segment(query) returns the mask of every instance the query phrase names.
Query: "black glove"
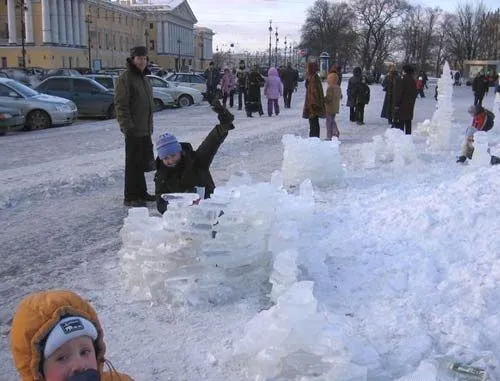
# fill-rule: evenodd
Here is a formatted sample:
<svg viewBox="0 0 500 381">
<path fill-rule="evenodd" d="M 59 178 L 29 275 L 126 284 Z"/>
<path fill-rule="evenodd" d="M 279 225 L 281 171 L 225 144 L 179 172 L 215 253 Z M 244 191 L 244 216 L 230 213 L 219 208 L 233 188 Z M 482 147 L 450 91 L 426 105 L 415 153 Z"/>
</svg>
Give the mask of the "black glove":
<svg viewBox="0 0 500 381">
<path fill-rule="evenodd" d="M 227 124 L 231 124 L 234 120 L 234 115 L 227 110 L 227 109 L 223 107 L 219 99 L 214 99 L 212 102 L 212 109 L 218 114 L 218 118 L 221 124 L 223 125 Z"/>
<path fill-rule="evenodd" d="M 100 373 L 96 370 L 89 369 L 91 370 L 87 370 L 73 374 L 68 380 L 69 381 L 100 381 Z"/>
</svg>

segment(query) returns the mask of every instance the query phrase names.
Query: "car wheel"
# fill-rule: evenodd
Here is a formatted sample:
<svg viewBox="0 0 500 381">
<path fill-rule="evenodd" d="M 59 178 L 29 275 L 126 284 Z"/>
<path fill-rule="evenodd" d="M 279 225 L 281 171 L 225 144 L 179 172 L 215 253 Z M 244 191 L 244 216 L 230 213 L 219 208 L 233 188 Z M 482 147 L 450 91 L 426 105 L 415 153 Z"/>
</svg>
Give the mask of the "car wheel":
<svg viewBox="0 0 500 381">
<path fill-rule="evenodd" d="M 188 95 L 183 95 L 179 98 L 178 103 L 180 107 L 186 107 L 191 105 L 192 103 L 193 105 L 193 99 Z"/>
<path fill-rule="evenodd" d="M 165 107 L 163 102 L 159 99 L 155 98 L 154 101 L 154 112 L 157 112 L 163 110 Z"/>
<path fill-rule="evenodd" d="M 106 119 L 112 119 L 116 118 L 116 114 L 114 104 L 111 104 L 108 108 L 107 112 L 106 113 Z"/>
<path fill-rule="evenodd" d="M 50 117 L 46 111 L 40 110 L 34 110 L 29 113 L 26 119 L 26 126 L 27 130 L 34 130 L 43 129 L 51 127 L 51 121 Z"/>
</svg>

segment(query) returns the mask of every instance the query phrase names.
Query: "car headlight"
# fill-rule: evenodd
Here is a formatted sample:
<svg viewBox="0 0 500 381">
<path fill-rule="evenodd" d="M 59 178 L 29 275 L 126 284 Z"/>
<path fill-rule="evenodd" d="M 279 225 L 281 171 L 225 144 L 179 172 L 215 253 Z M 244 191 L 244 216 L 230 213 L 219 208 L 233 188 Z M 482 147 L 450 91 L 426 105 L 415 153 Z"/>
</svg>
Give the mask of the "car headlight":
<svg viewBox="0 0 500 381">
<path fill-rule="evenodd" d="M 55 104 L 55 107 L 57 111 L 63 112 L 67 111 L 71 111 L 71 109 L 69 105 L 63 104 Z"/>
<path fill-rule="evenodd" d="M 12 114 L 6 113 L 0 113 L 0 120 L 4 120 L 12 118 Z"/>
</svg>

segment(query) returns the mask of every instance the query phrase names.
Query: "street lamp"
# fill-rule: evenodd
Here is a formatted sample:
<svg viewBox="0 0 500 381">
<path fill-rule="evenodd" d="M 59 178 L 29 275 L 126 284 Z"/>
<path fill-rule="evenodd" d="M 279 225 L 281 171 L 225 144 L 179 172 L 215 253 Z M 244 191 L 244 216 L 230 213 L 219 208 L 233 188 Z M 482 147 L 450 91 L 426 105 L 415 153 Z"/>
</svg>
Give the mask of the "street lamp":
<svg viewBox="0 0 500 381">
<path fill-rule="evenodd" d="M 273 31 L 272 24 L 272 20 L 269 20 L 269 29 L 268 27 L 269 35 L 269 53 L 268 64 L 269 68 L 271 67 L 271 63 L 272 47 L 271 39 L 272 37 L 272 29 Z"/>
<path fill-rule="evenodd" d="M 181 62 L 181 40 L 179 39 L 177 39 L 178 49 L 178 63 L 177 72 L 180 72 Z"/>
<path fill-rule="evenodd" d="M 279 66 L 278 65 L 278 44 L 279 40 L 278 35 L 278 27 L 276 27 L 275 38 L 276 36 L 275 53 L 275 67 Z"/>
<path fill-rule="evenodd" d="M 92 24 L 91 14 L 90 13 L 86 13 L 88 14 L 85 17 L 85 23 L 87 24 L 87 28 L 88 42 L 87 40 L 88 48 L 88 64 L 90 73 L 92 73 L 92 66 L 91 47 L 91 39 L 90 28 L 90 24 Z"/>
<path fill-rule="evenodd" d="M 148 49 L 149 33 L 147 29 L 146 29 L 144 34 L 145 38 L 145 45 L 146 49 Z"/>
<path fill-rule="evenodd" d="M 284 46 L 285 44 L 284 55 L 284 60 L 283 64 L 286 65 L 286 61 L 287 47 L 287 42 L 286 37 L 285 35 Z"/>
<path fill-rule="evenodd" d="M 22 53 L 22 68 L 26 70 L 26 54 L 25 45 L 26 33 L 25 16 L 25 12 L 28 8 L 25 4 L 25 0 L 18 0 L 16 6 L 16 8 L 20 8 L 21 10 L 21 31 Z"/>
<path fill-rule="evenodd" d="M 201 52 L 200 59 L 201 63 L 201 67 L 202 71 L 204 68 L 204 64 L 203 66 L 204 60 L 204 43 L 202 43 L 200 44 Z"/>
</svg>

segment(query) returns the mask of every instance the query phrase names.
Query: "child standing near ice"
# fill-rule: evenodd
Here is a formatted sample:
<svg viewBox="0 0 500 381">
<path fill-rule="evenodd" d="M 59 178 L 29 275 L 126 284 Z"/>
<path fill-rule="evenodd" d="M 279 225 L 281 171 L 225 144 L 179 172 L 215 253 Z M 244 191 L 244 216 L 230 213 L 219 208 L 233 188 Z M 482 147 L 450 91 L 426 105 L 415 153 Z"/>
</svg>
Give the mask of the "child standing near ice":
<svg viewBox="0 0 500 381">
<path fill-rule="evenodd" d="M 333 136 L 339 138 L 339 132 L 337 124 L 335 120 L 335 116 L 339 113 L 340 100 L 342 97 L 341 89 L 338 83 L 339 82 L 337 73 L 331 72 L 333 73 L 328 74 L 327 79 L 328 86 L 326 92 L 325 100 L 326 120 L 326 139 L 331 140 Z"/>
</svg>

